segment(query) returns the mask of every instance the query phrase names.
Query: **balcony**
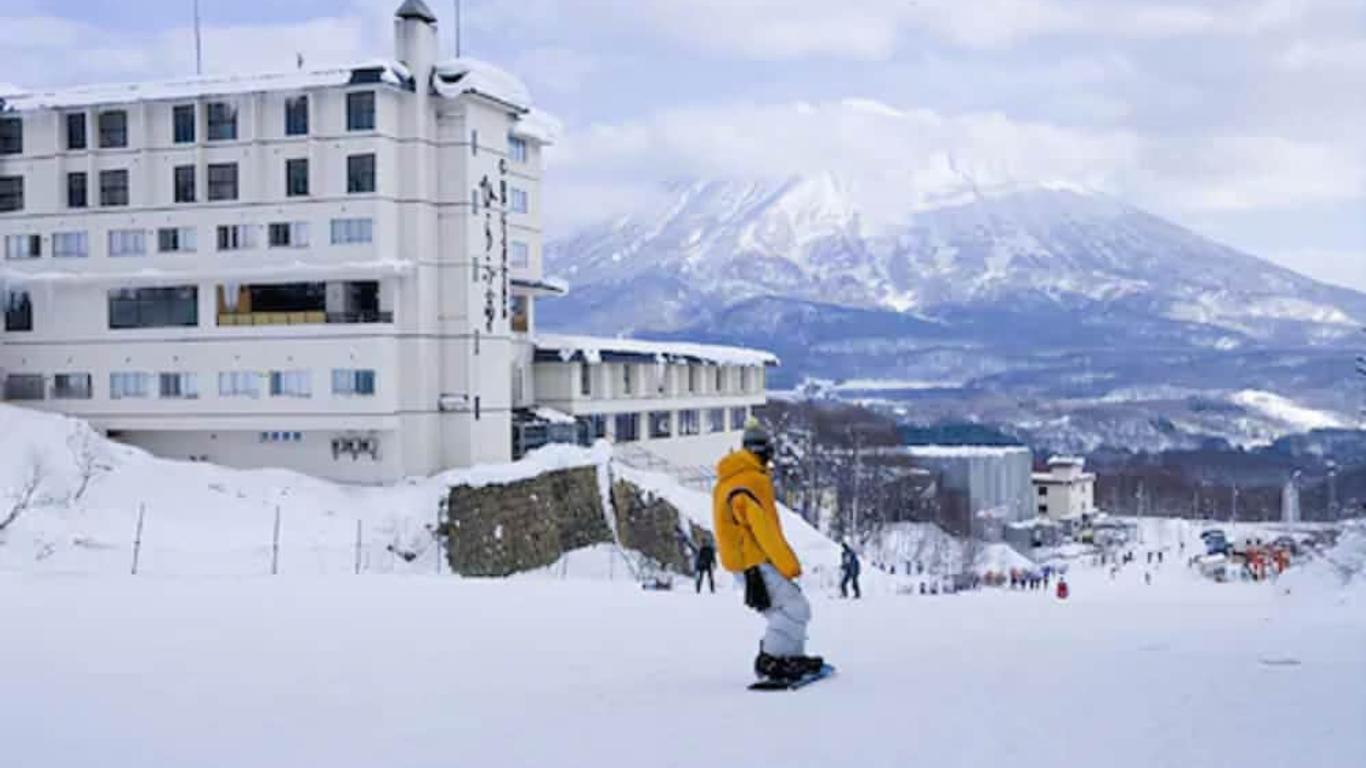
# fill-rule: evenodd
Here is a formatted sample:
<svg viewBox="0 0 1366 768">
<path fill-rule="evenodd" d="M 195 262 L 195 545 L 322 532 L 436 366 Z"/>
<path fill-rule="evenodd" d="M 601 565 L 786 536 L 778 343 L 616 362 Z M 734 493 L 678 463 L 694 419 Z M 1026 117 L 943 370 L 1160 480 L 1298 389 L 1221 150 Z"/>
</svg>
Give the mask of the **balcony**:
<svg viewBox="0 0 1366 768">
<path fill-rule="evenodd" d="M 393 311 L 383 311 L 327 312 L 319 310 L 278 312 L 219 312 L 216 323 L 220 326 L 266 326 L 344 324 L 376 324 L 393 322 Z"/>
</svg>

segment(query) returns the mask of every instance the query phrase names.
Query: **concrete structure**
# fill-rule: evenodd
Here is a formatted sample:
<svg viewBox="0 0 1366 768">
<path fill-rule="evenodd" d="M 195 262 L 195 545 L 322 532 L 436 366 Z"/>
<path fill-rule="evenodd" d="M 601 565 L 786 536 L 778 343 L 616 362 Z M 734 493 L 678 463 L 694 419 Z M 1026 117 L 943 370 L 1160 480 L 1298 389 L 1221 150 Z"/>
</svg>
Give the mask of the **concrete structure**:
<svg viewBox="0 0 1366 768">
<path fill-rule="evenodd" d="M 514 456 L 525 425 L 550 425 L 535 386 L 542 381 L 557 404 L 567 399 L 555 389 L 573 362 L 537 358 L 535 303 L 567 289 L 542 275 L 541 149 L 554 139 L 554 120 L 532 108 L 526 89 L 516 78 L 479 61 L 439 60 L 436 18 L 420 0 L 407 0 L 394 18 L 395 58 L 327 70 L 25 93 L 0 101 L 0 271 L 0 377 L 5 401 L 78 415 L 112 436 L 160 454 L 244 467 L 279 466 L 344 481 L 377 482 Z M 762 401 L 762 366 L 772 358 L 717 350 L 709 355 L 726 376 L 757 375 L 759 389 L 719 393 L 705 407 L 743 408 Z M 696 397 L 682 404 L 651 400 L 650 409 L 672 413 L 704 407 Z M 739 442 L 729 419 L 726 441 Z"/>
<path fill-rule="evenodd" d="M 1095 475 L 1085 471 L 1085 460 L 1081 458 L 1054 456 L 1048 462 L 1048 472 L 1033 473 L 1032 480 L 1035 493 L 1038 515 L 1056 520 L 1079 518 L 1083 516 L 1095 514 Z"/>
<path fill-rule="evenodd" d="M 973 517 L 975 530 L 998 533 L 1001 525 L 1033 517 L 1035 510 L 1030 482 L 1032 470 L 1032 454 L 1028 448 L 1016 446 L 911 446 L 906 449 L 918 465 L 939 472 L 941 487 L 963 497 L 966 509 Z"/>
</svg>

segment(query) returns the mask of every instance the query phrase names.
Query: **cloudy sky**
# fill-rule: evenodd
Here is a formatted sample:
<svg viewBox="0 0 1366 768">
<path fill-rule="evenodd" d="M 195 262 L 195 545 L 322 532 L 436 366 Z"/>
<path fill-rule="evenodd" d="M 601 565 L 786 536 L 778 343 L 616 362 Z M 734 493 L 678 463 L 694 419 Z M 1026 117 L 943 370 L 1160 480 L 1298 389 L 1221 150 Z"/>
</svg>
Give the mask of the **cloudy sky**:
<svg viewBox="0 0 1366 768">
<path fill-rule="evenodd" d="M 1366 0 L 567 0 L 463 0 L 465 52 L 510 68 L 527 80 L 539 104 L 562 118 L 567 129 L 549 167 L 547 218 L 558 231 L 631 207 L 664 180 L 692 177 L 770 177 L 829 170 L 857 179 L 886 177 L 890 169 L 916 189 L 905 197 L 928 197 L 949 173 L 986 183 L 1064 182 L 1109 193 L 1235 246 L 1330 281 L 1366 288 Z M 0 80 L 30 87 L 177 76 L 193 72 L 192 0 L 0 0 Z M 297 52 L 314 66 L 390 53 L 390 17 L 399 0 L 201 0 L 208 72 L 293 68 Z M 454 0 L 431 0 L 449 47 Z"/>
</svg>

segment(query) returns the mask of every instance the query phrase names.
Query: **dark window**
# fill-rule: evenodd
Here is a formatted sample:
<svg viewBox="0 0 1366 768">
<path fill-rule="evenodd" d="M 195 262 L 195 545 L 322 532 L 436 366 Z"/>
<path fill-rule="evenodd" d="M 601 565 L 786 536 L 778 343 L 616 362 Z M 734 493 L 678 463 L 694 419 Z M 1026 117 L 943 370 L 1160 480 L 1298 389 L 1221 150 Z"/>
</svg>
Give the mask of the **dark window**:
<svg viewBox="0 0 1366 768">
<path fill-rule="evenodd" d="M 7 260 L 40 258 L 41 254 L 42 239 L 40 235 L 34 234 L 17 234 L 4 236 L 4 255 Z"/>
<path fill-rule="evenodd" d="M 592 392 L 592 374 L 593 370 L 591 364 L 585 362 L 580 364 L 580 394 L 583 396 L 591 396 Z"/>
<path fill-rule="evenodd" d="M 0 212 L 18 211 L 24 209 L 24 178 L 20 176 L 0 176 Z"/>
<path fill-rule="evenodd" d="M 375 126 L 375 93 L 372 91 L 348 92 L 346 103 L 346 122 L 348 131 L 373 130 Z"/>
<path fill-rule="evenodd" d="M 5 378 L 4 389 L 4 398 L 11 401 L 32 400 L 44 400 L 45 394 L 44 377 L 40 374 L 10 374 Z"/>
<path fill-rule="evenodd" d="M 10 332 L 25 331 L 33 331 L 33 316 L 31 300 L 29 294 L 26 290 L 9 289 L 6 293 L 4 322 L 5 330 Z"/>
<path fill-rule="evenodd" d="M 309 131 L 308 96 L 299 96 L 285 100 L 285 136 L 307 135 Z"/>
<path fill-rule="evenodd" d="M 98 115 L 99 145 L 102 148 L 118 148 L 127 146 L 127 113 L 122 110 L 101 111 Z"/>
<path fill-rule="evenodd" d="M 230 104 L 223 102 L 212 102 L 207 105 L 207 137 L 208 141 L 233 140 L 237 139 L 237 118 L 236 109 Z"/>
<path fill-rule="evenodd" d="M 87 373 L 68 373 L 64 374 L 56 374 L 53 379 L 52 395 L 54 399 L 90 399 L 92 395 L 91 382 L 91 376 Z"/>
<path fill-rule="evenodd" d="M 635 413 L 621 413 L 614 416 L 615 441 L 620 442 L 631 442 L 639 439 L 639 427 L 640 415 Z"/>
<path fill-rule="evenodd" d="M 196 198 L 196 168 L 192 165 L 175 167 L 173 172 L 174 188 L 174 203 L 193 203 Z"/>
<path fill-rule="evenodd" d="M 0 155 L 7 154 L 21 154 L 23 150 L 23 120 L 19 117 L 5 117 L 0 119 Z"/>
<path fill-rule="evenodd" d="M 650 438 L 667 438 L 671 436 L 672 418 L 671 412 L 665 411 L 658 411 L 649 413 L 650 433 Z"/>
<path fill-rule="evenodd" d="M 314 283 L 294 283 L 267 285 L 252 285 L 246 287 L 252 312 L 296 312 L 323 311 L 326 306 L 326 284 L 321 282 Z"/>
<path fill-rule="evenodd" d="M 304 247 L 308 245 L 308 222 L 278 222 L 268 224 L 268 243 L 270 247 Z"/>
<path fill-rule="evenodd" d="M 187 326 L 192 327 L 198 325 L 198 292 L 195 286 L 112 289 L 108 294 L 109 325 L 111 329 L 145 328 Z"/>
<path fill-rule="evenodd" d="M 82 150 L 87 148 L 86 123 L 86 113 L 69 113 L 65 115 L 66 135 L 66 149 L 71 150 Z"/>
<path fill-rule="evenodd" d="M 208 183 L 208 201 L 234 200 L 238 199 L 238 168 L 236 163 L 225 163 L 207 165 Z"/>
<path fill-rule="evenodd" d="M 67 204 L 69 208 L 86 208 L 88 204 L 88 177 L 86 172 L 72 172 L 67 174 Z"/>
<path fill-rule="evenodd" d="M 350 155 L 347 159 L 347 193 L 373 193 L 376 188 L 375 154 L 364 154 L 362 155 Z"/>
<path fill-rule="evenodd" d="M 125 206 L 129 204 L 129 178 L 127 170 L 109 170 L 100 172 L 100 206 Z"/>
<path fill-rule="evenodd" d="M 195 105 L 180 105 L 173 108 L 173 143 L 193 143 L 195 139 Z"/>
<path fill-rule="evenodd" d="M 309 162 L 307 158 L 286 159 L 286 196 L 305 196 L 309 194 Z"/>
</svg>

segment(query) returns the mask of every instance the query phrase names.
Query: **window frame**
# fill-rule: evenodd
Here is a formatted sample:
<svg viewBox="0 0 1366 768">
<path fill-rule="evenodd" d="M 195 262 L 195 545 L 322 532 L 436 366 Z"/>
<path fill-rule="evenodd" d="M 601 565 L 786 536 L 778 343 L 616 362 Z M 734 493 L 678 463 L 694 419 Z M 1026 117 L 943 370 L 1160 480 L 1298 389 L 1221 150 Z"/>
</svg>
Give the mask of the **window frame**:
<svg viewBox="0 0 1366 768">
<path fill-rule="evenodd" d="M 89 258 L 89 235 L 87 230 L 66 230 L 53 232 L 51 249 L 53 258 Z M 69 250 L 61 246 L 74 243 L 79 244 L 80 248 Z"/>
<path fill-rule="evenodd" d="M 65 372 L 54 374 L 51 381 L 51 400 L 86 400 L 93 399 L 93 382 L 91 374 L 87 372 Z M 72 387 L 73 381 L 77 385 Z"/>
<path fill-rule="evenodd" d="M 197 165 L 192 164 L 188 165 L 178 165 L 173 168 L 173 202 L 177 204 L 193 203 L 197 202 Z"/>
<path fill-rule="evenodd" d="M 127 207 L 130 203 L 131 194 L 130 189 L 130 175 L 128 169 L 104 169 L 99 172 L 100 200 L 100 207 Z M 114 184 L 112 180 L 121 180 L 121 184 Z"/>
<path fill-rule="evenodd" d="M 0 213 L 24 211 L 25 203 L 25 177 L 21 174 L 11 176 L 0 176 Z"/>
<path fill-rule="evenodd" d="M 309 158 L 286 158 L 285 163 L 285 197 L 306 197 L 311 195 L 310 186 L 310 167 Z M 296 189 L 295 182 L 298 178 L 302 180 L 301 188 Z M 296 176 L 295 171 L 302 167 L 302 176 Z"/>
<path fill-rule="evenodd" d="M 377 161 L 375 152 L 348 155 L 346 161 L 347 173 L 346 190 L 347 194 L 374 194 L 377 190 Z"/>
<path fill-rule="evenodd" d="M 309 98 L 307 94 L 301 94 L 294 96 L 286 97 L 284 104 L 284 135 L 288 137 L 309 135 L 310 131 L 309 108 Z"/>
<path fill-rule="evenodd" d="M 119 109 L 110 109 L 97 112 L 97 130 L 98 148 L 103 149 L 127 148 L 128 144 L 128 115 L 127 110 Z"/>
<path fill-rule="evenodd" d="M 7 287 L 4 292 L 3 323 L 3 329 L 7 332 L 31 332 L 33 328 L 33 310 L 32 297 L 29 291 L 23 288 Z"/>
<path fill-rule="evenodd" d="M 172 109 L 172 144 L 192 144 L 196 142 L 196 106 L 192 103 L 174 105 Z M 188 113 L 188 123 L 183 119 Z"/>
<path fill-rule="evenodd" d="M 213 142 L 234 141 L 238 139 L 238 110 L 235 104 L 228 101 L 215 101 L 206 103 L 206 141 Z"/>
<path fill-rule="evenodd" d="M 89 140 L 87 128 L 88 121 L 86 111 L 64 113 L 64 145 L 67 151 L 83 151 L 89 149 Z M 74 126 L 79 126 L 78 131 L 73 131 Z M 72 140 L 78 136 L 78 141 Z"/>
<path fill-rule="evenodd" d="M 89 185 L 88 172 L 83 171 L 66 172 L 66 208 L 71 209 L 85 209 L 89 207 Z"/>
<path fill-rule="evenodd" d="M 228 202 L 240 200 L 240 177 L 238 163 L 234 162 L 225 163 L 209 163 L 206 167 L 206 181 L 207 187 L 206 198 L 207 202 Z M 222 174 L 230 172 L 230 179 L 222 178 L 215 180 L 215 172 Z M 227 196 L 228 192 L 224 188 L 230 189 L 230 196 Z"/>
<path fill-rule="evenodd" d="M 347 132 L 370 131 L 376 130 L 377 118 L 377 101 L 375 89 L 347 91 L 345 103 L 345 119 Z"/>
<path fill-rule="evenodd" d="M 0 155 L 22 155 L 24 151 L 24 118 L 20 115 L 0 115 Z"/>
</svg>

